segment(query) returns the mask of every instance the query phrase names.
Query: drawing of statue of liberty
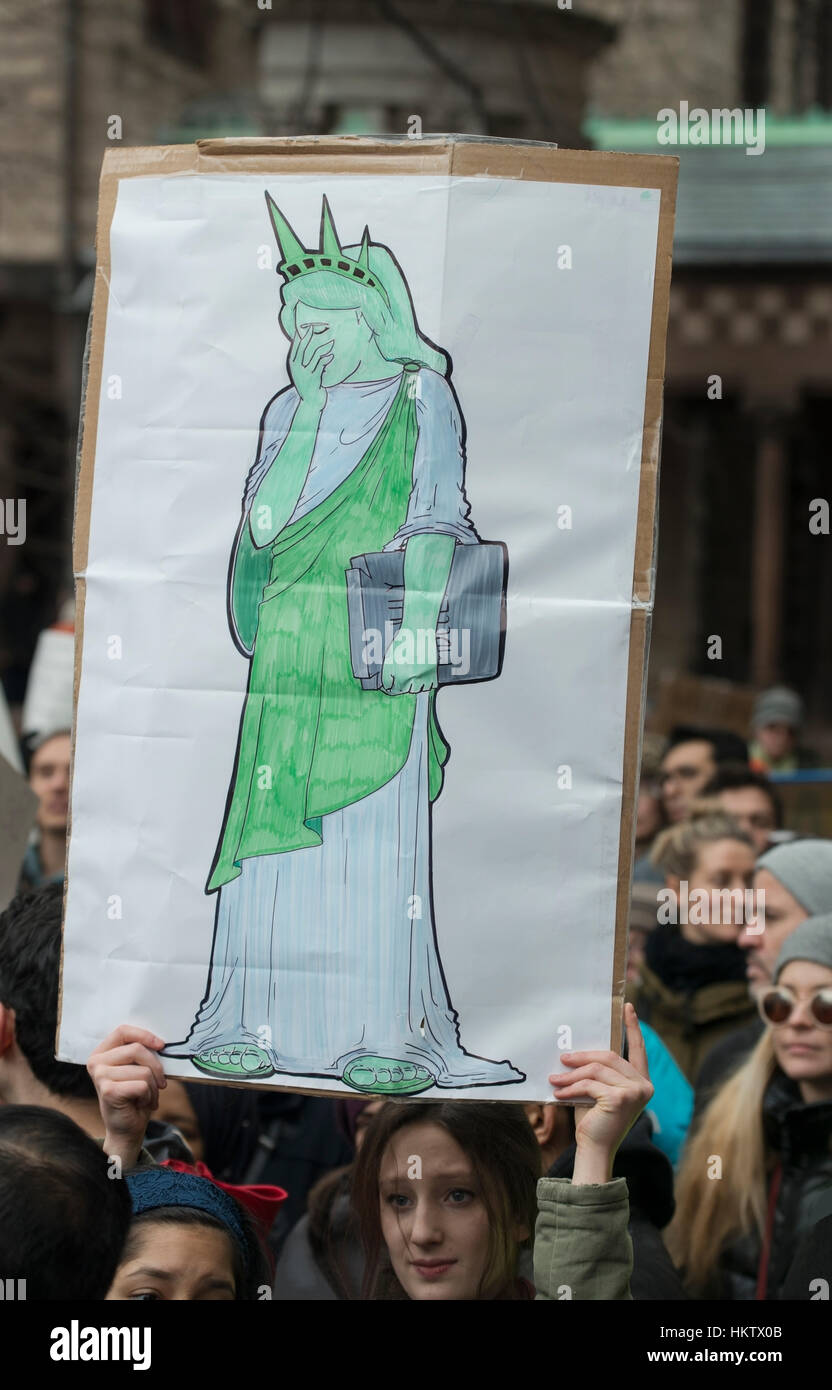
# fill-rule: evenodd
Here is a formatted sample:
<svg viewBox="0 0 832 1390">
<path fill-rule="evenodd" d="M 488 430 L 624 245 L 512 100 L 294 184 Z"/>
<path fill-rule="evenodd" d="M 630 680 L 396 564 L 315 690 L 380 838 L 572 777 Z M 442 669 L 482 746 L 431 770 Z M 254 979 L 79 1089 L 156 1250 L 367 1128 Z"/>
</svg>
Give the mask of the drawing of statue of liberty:
<svg viewBox="0 0 832 1390">
<path fill-rule="evenodd" d="M 187 1040 L 165 1049 L 214 1078 L 260 1080 L 273 1075 L 329 1078 L 359 1091 L 385 1095 L 520 1082 L 525 1076 L 509 1063 L 477 1057 L 464 1049 L 437 947 L 431 881 L 431 805 L 440 794 L 448 751 L 436 718 L 437 663 L 412 634 L 435 631 L 456 548 L 479 543 L 464 490 L 464 426 L 450 379 L 450 358 L 419 332 L 406 280 L 393 254 L 364 231 L 362 243 L 341 247 L 327 200 L 323 199 L 319 248 L 307 251 L 267 192 L 267 203 L 281 258 L 281 328 L 290 344 L 287 361 L 290 383 L 269 402 L 262 419 L 257 457 L 248 477 L 229 569 L 228 610 L 233 639 L 251 665 L 222 830 L 205 893 L 218 893 L 209 984 Z M 346 575 L 354 556 L 404 550 L 404 597 L 401 624 L 384 657 L 379 689 L 365 689 L 351 665 Z"/>
</svg>

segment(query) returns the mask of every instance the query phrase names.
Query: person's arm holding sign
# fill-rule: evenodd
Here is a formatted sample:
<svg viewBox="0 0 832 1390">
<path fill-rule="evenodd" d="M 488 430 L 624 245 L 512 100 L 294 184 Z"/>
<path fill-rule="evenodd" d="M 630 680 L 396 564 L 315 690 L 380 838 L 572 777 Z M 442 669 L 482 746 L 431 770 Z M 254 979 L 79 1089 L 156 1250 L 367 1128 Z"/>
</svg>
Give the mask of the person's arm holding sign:
<svg viewBox="0 0 832 1390">
<path fill-rule="evenodd" d="M 535 1281 L 538 1299 L 630 1299 L 629 1280 L 632 1264 L 632 1246 L 628 1231 L 629 1205 L 626 1179 L 611 1179 L 612 1164 L 619 1145 L 653 1094 L 648 1072 L 646 1051 L 633 1005 L 624 1005 L 629 1061 L 612 1052 L 579 1052 L 561 1054 L 567 1070 L 549 1076 L 556 1100 L 581 1103 L 588 1099 L 594 1102 L 576 1122 L 576 1154 L 572 1179 L 541 1178 L 538 1184 L 539 1213 L 534 1246 Z"/>
<path fill-rule="evenodd" d="M 299 399 L 288 433 L 273 463 L 264 476 L 253 498 L 250 513 L 250 529 L 255 546 L 261 549 L 274 541 L 293 514 L 307 477 L 315 446 L 320 419 L 327 397 L 322 382 L 323 373 L 333 358 L 333 339 L 322 330 L 308 324 L 298 329 L 289 352 L 288 369 Z"/>
<path fill-rule="evenodd" d="M 158 1104 L 159 1091 L 167 1085 L 162 1062 L 156 1053 L 165 1046 L 162 1039 L 147 1030 L 129 1025 L 119 1025 L 92 1053 L 87 1063 L 87 1069 L 95 1085 L 104 1127 L 103 1150 L 111 1158 L 119 1158 L 123 1171 L 134 1167 L 138 1162 L 148 1121 Z"/>
</svg>

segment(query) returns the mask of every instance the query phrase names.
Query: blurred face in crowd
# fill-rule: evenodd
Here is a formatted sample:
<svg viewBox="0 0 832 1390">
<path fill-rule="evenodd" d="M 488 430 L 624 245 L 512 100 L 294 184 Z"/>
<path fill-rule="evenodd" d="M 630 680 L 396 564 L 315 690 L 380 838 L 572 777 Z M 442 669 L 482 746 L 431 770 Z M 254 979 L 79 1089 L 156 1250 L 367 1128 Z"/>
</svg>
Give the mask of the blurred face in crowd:
<svg viewBox="0 0 832 1390">
<path fill-rule="evenodd" d="M 354 1145 L 356 1152 L 361 1148 L 367 1129 L 373 1116 L 381 1110 L 385 1103 L 383 1099 L 378 1099 L 369 1102 L 358 1114 L 355 1121 L 355 1130 Z"/>
<path fill-rule="evenodd" d="M 123 1258 L 107 1296 L 108 1300 L 153 1301 L 231 1301 L 235 1299 L 232 1237 L 224 1231 L 210 1226 L 172 1224 L 144 1219 L 131 1231 Z"/>
<path fill-rule="evenodd" d="M 644 961 L 646 941 L 648 933 L 640 928 L 630 926 L 626 974 L 626 981 L 631 982 L 638 982 L 641 978 L 641 968 Z"/>
<path fill-rule="evenodd" d="M 756 730 L 756 737 L 770 763 L 775 762 L 793 753 L 796 741 L 796 733 L 790 724 L 777 722 L 762 726 Z"/>
<path fill-rule="evenodd" d="M 463 1149 L 442 1126 L 419 1122 L 396 1132 L 383 1156 L 379 1176 L 379 1195 L 382 1233 L 395 1274 L 408 1297 L 415 1300 L 469 1300 L 494 1296 L 509 1275 L 507 1270 L 496 1276 L 496 1285 L 481 1287 L 489 1261 L 489 1214 L 473 1165 Z M 518 1229 L 518 1243 L 527 1234 Z"/>
<path fill-rule="evenodd" d="M 743 930 L 738 940 L 739 946 L 747 952 L 747 973 L 750 991 L 755 998 L 771 982 L 777 958 L 784 941 L 809 915 L 805 909 L 770 871 L 761 867 L 754 875 L 755 895 L 763 891 L 762 909 L 755 922 L 748 924 L 751 930 Z M 763 925 L 763 931 L 754 930 Z"/>
<path fill-rule="evenodd" d="M 191 1150 L 195 1161 L 204 1161 L 205 1153 L 203 1139 L 196 1113 L 190 1101 L 185 1085 L 180 1081 L 172 1077 L 167 1077 L 167 1085 L 159 1094 L 159 1101 L 153 1117 L 174 1126 L 182 1135 Z"/>
<path fill-rule="evenodd" d="M 699 795 L 716 770 L 713 746 L 706 740 L 697 739 L 680 743 L 669 750 L 662 761 L 660 779 L 663 801 L 668 820 L 672 823 L 677 823 L 685 818 L 689 804 Z"/>
<path fill-rule="evenodd" d="M 637 807 L 636 844 L 645 844 L 651 841 L 664 826 L 664 818 L 660 790 L 653 783 L 645 783 L 640 786 Z"/>
<path fill-rule="evenodd" d="M 48 740 L 33 753 L 30 767 L 29 782 L 39 801 L 37 820 L 38 827 L 44 831 L 66 831 L 68 812 L 70 764 L 70 734 L 58 734 Z"/>
<path fill-rule="evenodd" d="M 832 1015 L 832 970 L 819 964 L 797 960 L 789 963 L 781 972 L 777 986 L 792 996 L 795 1007 L 784 1024 L 771 1028 L 775 1056 L 779 1066 L 791 1079 L 799 1083 L 825 1083 L 825 1089 L 832 1088 L 832 1029 L 824 1029 L 819 1025 L 809 1006 L 818 990 L 824 990 L 823 1011 L 827 1016 Z"/>
<path fill-rule="evenodd" d="M 720 791 L 717 795 L 717 799 L 727 812 L 733 816 L 743 830 L 750 835 L 753 840 L 758 857 L 770 847 L 770 834 L 777 828 L 774 808 L 771 800 L 761 788 L 752 785 L 747 787 L 727 789 Z"/>
<path fill-rule="evenodd" d="M 680 922 L 681 936 L 695 944 L 724 944 L 736 942 L 744 925 L 745 892 L 752 889 L 755 860 L 754 849 L 741 841 L 725 838 L 702 846 L 688 881 L 688 895 L 708 893 L 708 908 L 698 906 L 706 900 L 699 897 L 688 905 L 689 918 L 695 915 L 702 921 Z M 678 893 L 681 888 L 680 879 L 669 876 L 666 883 Z"/>
</svg>

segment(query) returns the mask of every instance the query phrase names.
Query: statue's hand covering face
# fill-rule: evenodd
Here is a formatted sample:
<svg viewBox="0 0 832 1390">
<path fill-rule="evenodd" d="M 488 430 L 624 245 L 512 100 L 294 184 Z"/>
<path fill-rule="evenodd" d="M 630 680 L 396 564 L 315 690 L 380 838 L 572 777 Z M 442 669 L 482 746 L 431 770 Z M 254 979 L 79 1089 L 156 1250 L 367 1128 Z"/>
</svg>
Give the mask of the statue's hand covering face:
<svg viewBox="0 0 832 1390">
<path fill-rule="evenodd" d="M 309 350 L 314 351 L 316 345 L 331 344 L 327 351 L 332 353 L 332 361 L 325 366 L 320 383 L 325 387 L 336 385 L 349 378 L 360 364 L 368 349 L 373 334 L 359 309 L 316 309 L 301 302 L 297 306 L 295 320 L 296 329 L 294 342 L 300 334 L 309 340 Z"/>
</svg>

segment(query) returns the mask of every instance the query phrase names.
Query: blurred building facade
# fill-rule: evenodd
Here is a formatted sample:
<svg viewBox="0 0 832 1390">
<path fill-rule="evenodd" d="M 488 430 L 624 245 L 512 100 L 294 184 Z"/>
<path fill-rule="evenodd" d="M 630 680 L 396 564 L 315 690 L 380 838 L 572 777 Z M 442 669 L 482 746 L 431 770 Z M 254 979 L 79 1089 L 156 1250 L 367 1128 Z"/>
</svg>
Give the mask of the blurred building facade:
<svg viewBox="0 0 832 1390">
<path fill-rule="evenodd" d="M 74 462 L 84 338 L 92 290 L 97 183 L 103 152 L 114 142 L 141 146 L 217 135 L 379 130 L 404 136 L 414 114 L 428 131 L 446 129 L 587 144 L 581 132 L 592 62 L 615 33 L 604 21 L 560 12 L 550 0 L 422 0 L 416 6 L 361 0 L 163 0 L 53 0 L 45 5 L 9 0 L 0 12 L 0 75 L 10 116 L 0 131 L 0 496 L 27 500 L 27 544 L 0 547 L 0 674 L 12 705 L 20 704 L 38 630 L 53 620 L 72 588 L 71 550 Z"/>
<path fill-rule="evenodd" d="M 273 0 L 272 16 L 282 22 L 263 25 L 261 49 L 261 89 L 274 134 L 299 131 L 406 133 L 412 116 L 419 117 L 424 132 L 452 131 L 554 141 L 579 148 L 589 143 L 581 130 L 595 61 L 615 36 L 614 28 L 587 14 L 585 5 L 560 10 L 555 0 L 421 0 L 405 4 L 398 0 L 339 0 L 335 3 L 298 5 Z"/>
<path fill-rule="evenodd" d="M 758 685 L 785 679 L 799 687 L 818 721 L 827 714 L 832 657 L 821 614 L 831 594 L 828 538 L 808 535 L 808 502 L 823 493 L 823 452 L 832 396 L 829 347 L 832 334 L 832 132 L 823 113 L 832 107 L 832 0 L 425 0 L 125 0 L 55 0 L 42 8 L 7 0 L 0 19 L 0 64 L 9 112 L 0 147 L 0 496 L 28 498 L 27 546 L 0 548 L 0 672 L 13 702 L 18 700 L 37 632 L 72 586 L 69 540 L 82 345 L 91 290 L 97 173 L 108 143 L 163 143 L 220 134 L 376 132 L 405 136 L 416 116 L 424 132 L 444 130 L 679 154 L 681 169 L 669 346 L 657 596 L 650 679 L 669 669 Z M 765 106 L 768 118 L 766 154 L 750 158 L 742 148 L 663 147 L 657 143 L 657 113 L 682 101 L 708 109 Z M 722 636 L 722 661 L 709 661 L 707 638 Z M 712 377 L 720 378 L 720 396 L 707 395 Z"/>
<path fill-rule="evenodd" d="M 832 539 L 809 532 L 812 500 L 830 497 L 826 441 L 832 420 L 832 4 L 825 0 L 740 0 L 720 5 L 704 0 L 593 0 L 591 11 L 619 24 L 618 39 L 595 64 L 586 131 L 599 148 L 672 152 L 681 159 L 670 310 L 662 465 L 657 596 L 651 656 L 651 688 L 670 669 L 760 687 L 781 680 L 793 685 L 805 696 L 817 741 L 831 754 L 832 641 L 825 615 L 832 600 Z M 765 111 L 763 150 L 749 155 L 742 144 L 657 145 L 659 113 L 684 101 L 689 109 Z M 720 659 L 712 659 L 714 635 L 722 640 Z"/>
<path fill-rule="evenodd" d="M 123 0 L 116 6 L 105 0 L 7 0 L 0 10 L 0 71 L 6 118 L 0 125 L 0 498 L 26 499 L 26 544 L 0 546 L 0 671 L 11 705 L 19 705 L 39 628 L 51 622 L 72 590 L 71 533 L 75 473 L 74 447 L 78 421 L 83 347 L 92 289 L 98 175 L 104 150 L 115 141 L 135 145 L 157 143 L 165 127 L 179 122 L 191 104 L 208 97 L 233 133 L 227 109 L 240 89 L 255 92 L 258 25 L 249 6 L 233 0 Z"/>
</svg>

